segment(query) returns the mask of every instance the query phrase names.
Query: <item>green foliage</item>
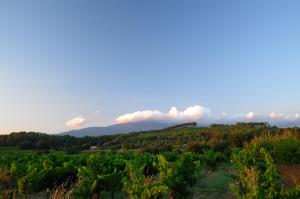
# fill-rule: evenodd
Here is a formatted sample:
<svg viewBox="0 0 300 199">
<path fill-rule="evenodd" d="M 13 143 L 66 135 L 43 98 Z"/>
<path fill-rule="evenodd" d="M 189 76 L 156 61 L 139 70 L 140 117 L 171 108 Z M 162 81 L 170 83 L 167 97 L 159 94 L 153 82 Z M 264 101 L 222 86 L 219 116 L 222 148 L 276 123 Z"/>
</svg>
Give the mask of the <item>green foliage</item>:
<svg viewBox="0 0 300 199">
<path fill-rule="evenodd" d="M 232 158 L 232 162 L 235 166 L 237 170 L 238 174 L 238 182 L 235 184 L 234 189 L 235 193 L 241 198 L 248 199 L 264 199 L 262 198 L 270 199 L 277 198 L 296 199 L 300 196 L 299 187 L 292 189 L 285 189 L 280 186 L 279 181 L 279 175 L 274 165 L 273 160 L 268 152 L 264 148 L 260 148 L 256 147 L 251 150 L 236 150 L 233 154 Z"/>
<path fill-rule="evenodd" d="M 228 155 L 230 155 L 231 152 L 230 147 L 228 142 L 224 141 L 220 141 L 212 145 L 212 149 L 213 151 L 222 153 Z"/>
<path fill-rule="evenodd" d="M 189 193 L 189 192 L 188 188 L 193 186 L 196 182 L 197 180 L 200 176 L 200 161 L 195 154 L 188 153 L 187 154 L 183 154 L 179 156 L 178 160 L 173 163 L 172 164 L 172 169 L 166 173 L 170 173 L 166 179 L 166 183 L 169 188 L 170 188 L 171 192 L 171 194 L 177 198 L 184 198 L 188 197 Z"/>
<path fill-rule="evenodd" d="M 125 184 L 125 189 L 131 198 L 143 198 L 147 199 L 154 198 L 160 198 L 168 193 L 177 198 L 183 198 L 188 197 L 189 193 L 188 189 L 195 184 L 199 176 L 200 168 L 200 162 L 196 155 L 189 153 L 179 155 L 175 161 L 171 162 L 167 161 L 163 155 L 158 155 L 153 161 L 150 165 L 147 161 L 140 159 L 136 159 L 127 163 L 126 171 L 128 172 L 129 180 L 124 182 Z M 153 168 L 149 170 L 153 172 L 148 172 L 148 168 Z"/>
<path fill-rule="evenodd" d="M 15 186 L 23 196 L 27 196 L 47 189 L 51 190 L 67 182 L 73 188 L 72 193 L 75 197 L 82 198 L 100 197 L 109 194 L 112 199 L 115 194 L 125 191 L 130 198 L 160 198 L 164 196 L 172 194 L 178 198 L 184 198 L 188 193 L 188 189 L 197 181 L 199 171 L 200 160 L 198 155 L 193 153 L 185 153 L 181 154 L 174 152 L 169 152 L 158 155 L 126 152 L 127 153 L 98 153 L 84 153 L 73 155 L 57 152 L 41 153 L 31 152 L 29 153 L 3 153 L 0 157 L 0 164 L 7 165 L 7 169 L 10 173 L 12 182 L 16 182 Z"/>
<path fill-rule="evenodd" d="M 288 139 L 284 139 L 279 142 L 276 142 L 272 151 L 270 152 L 275 160 L 280 163 L 285 163 L 296 164 L 300 163 L 300 139 L 290 138 Z"/>
<path fill-rule="evenodd" d="M 76 171 L 70 168 L 59 167 L 51 168 L 44 168 L 40 170 L 37 168 L 33 167 L 27 170 L 27 175 L 20 179 L 18 181 L 19 192 L 25 195 L 42 191 L 46 189 L 51 189 L 55 187 L 56 185 L 60 185 L 64 183 L 68 179 L 74 179 L 76 175 Z"/>
<path fill-rule="evenodd" d="M 87 166 L 82 166 L 78 168 L 78 177 L 79 181 L 77 190 L 75 191 L 75 195 L 86 198 L 91 198 L 95 194 L 100 196 L 102 192 L 110 192 L 113 198 L 114 192 L 121 190 L 122 186 L 122 177 L 124 174 L 125 164 L 124 160 L 121 160 L 122 156 L 105 154 L 99 155 L 91 154 L 87 159 Z"/>
<path fill-rule="evenodd" d="M 300 163 L 299 159 L 300 155 L 299 128 L 291 128 L 281 129 L 262 123 L 239 123 L 235 125 L 216 125 L 206 128 L 174 128 L 148 132 L 143 132 L 109 136 L 76 138 L 69 136 L 54 136 L 38 133 L 13 133 L 9 135 L 0 135 L 0 145 L 7 148 L 0 148 L 0 168 L 6 168 L 0 171 L 0 190 L 5 188 L 17 191 L 25 196 L 48 189 L 54 190 L 67 182 L 68 186 L 63 188 L 63 193 L 68 193 L 70 197 L 81 198 L 143 198 L 147 199 L 158 198 L 190 198 L 193 187 L 201 177 L 200 171 L 208 167 L 208 173 L 212 174 L 222 162 L 226 162 L 233 149 L 239 147 L 232 155 L 232 162 L 235 166 L 238 174 L 234 190 L 240 198 L 299 198 L 299 186 L 292 189 L 282 188 L 279 182 L 279 175 L 273 163 L 274 158 L 276 163 L 291 164 Z M 85 151 L 91 146 L 98 146 L 99 151 Z M 16 147 L 22 148 L 31 150 L 21 150 Z"/>
<path fill-rule="evenodd" d="M 10 168 L 10 173 L 13 181 L 17 182 L 17 187 L 20 193 L 26 196 L 32 193 L 43 191 L 48 188 L 51 189 L 58 185 L 59 185 L 68 180 L 72 181 L 76 181 L 76 167 L 80 164 L 82 159 L 81 157 L 69 156 L 65 154 L 61 153 L 39 154 L 41 153 L 30 152 L 32 153 L 21 153 L 1 154 L 0 164 L 5 165 Z"/>
<path fill-rule="evenodd" d="M 206 167 L 210 169 L 215 170 L 219 163 L 224 162 L 226 158 L 225 157 L 222 153 L 218 152 L 214 152 L 210 150 L 208 152 L 207 150 L 204 154 L 200 155 L 201 160 L 203 161 Z"/>
<path fill-rule="evenodd" d="M 148 172 L 147 168 L 148 169 L 153 167 L 157 169 L 154 164 L 148 165 L 147 161 L 139 159 L 132 160 L 127 162 L 126 166 L 126 170 L 128 174 L 128 180 L 125 181 L 124 184 L 125 191 L 127 192 L 131 199 L 154 199 L 159 198 L 166 194 L 169 189 L 164 183 L 165 178 L 167 178 L 169 174 L 169 168 L 166 167 L 165 159 L 161 156 L 159 156 L 159 163 L 164 164 L 159 168 L 163 168 L 156 172 Z M 154 171 L 156 169 L 151 169 Z"/>
<path fill-rule="evenodd" d="M 250 142 L 251 143 L 246 144 L 246 148 L 250 149 L 256 147 L 262 147 L 266 149 L 271 155 L 276 162 L 276 163 L 295 164 L 299 164 L 300 162 L 300 138 L 289 134 L 279 135 L 281 134 L 278 135 L 265 135 L 258 137 L 257 137 Z"/>
</svg>

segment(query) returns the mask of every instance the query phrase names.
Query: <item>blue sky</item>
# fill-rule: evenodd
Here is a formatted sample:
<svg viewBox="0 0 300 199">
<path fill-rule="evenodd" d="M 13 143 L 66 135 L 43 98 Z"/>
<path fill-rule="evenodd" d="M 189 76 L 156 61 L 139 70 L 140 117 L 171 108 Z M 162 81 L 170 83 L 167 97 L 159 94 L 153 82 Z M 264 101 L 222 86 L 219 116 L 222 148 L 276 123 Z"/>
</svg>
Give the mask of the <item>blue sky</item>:
<svg viewBox="0 0 300 199">
<path fill-rule="evenodd" d="M 196 105 L 209 111 L 210 117 L 218 118 L 224 112 L 232 118 L 242 117 L 251 112 L 255 113 L 256 119 L 264 120 L 273 111 L 279 119 L 287 118 L 300 112 L 300 94 L 298 90 L 300 83 L 300 22 L 299 1 L 225 1 L 209 0 L 197 1 L 145 0 L 70 1 L 55 0 L 51 1 L 2 1 L 0 8 L 0 133 L 7 133 L 12 131 L 29 130 L 51 133 L 71 129 L 64 124 L 72 118 L 81 118 L 82 124 L 76 127 L 109 125 L 115 123 L 119 116 L 137 111 L 156 110 L 162 114 L 167 113 L 174 105 L 180 112 Z"/>
</svg>

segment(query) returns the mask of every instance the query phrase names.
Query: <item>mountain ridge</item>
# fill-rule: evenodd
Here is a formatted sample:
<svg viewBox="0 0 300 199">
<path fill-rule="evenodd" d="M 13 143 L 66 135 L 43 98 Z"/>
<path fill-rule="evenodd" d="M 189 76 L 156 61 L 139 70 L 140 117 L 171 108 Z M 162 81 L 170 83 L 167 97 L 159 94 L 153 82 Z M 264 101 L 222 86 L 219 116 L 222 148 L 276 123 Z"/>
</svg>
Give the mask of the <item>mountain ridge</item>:
<svg viewBox="0 0 300 199">
<path fill-rule="evenodd" d="M 68 135 L 77 137 L 92 136 L 112 135 L 126 133 L 137 132 L 142 131 L 157 130 L 169 127 L 169 126 L 173 125 L 173 123 L 169 123 L 152 121 L 149 121 L 145 122 L 137 122 L 125 123 L 115 124 L 110 126 L 104 127 L 89 127 L 80 129 L 72 130 L 60 133 L 58 134 L 61 135 Z"/>
</svg>

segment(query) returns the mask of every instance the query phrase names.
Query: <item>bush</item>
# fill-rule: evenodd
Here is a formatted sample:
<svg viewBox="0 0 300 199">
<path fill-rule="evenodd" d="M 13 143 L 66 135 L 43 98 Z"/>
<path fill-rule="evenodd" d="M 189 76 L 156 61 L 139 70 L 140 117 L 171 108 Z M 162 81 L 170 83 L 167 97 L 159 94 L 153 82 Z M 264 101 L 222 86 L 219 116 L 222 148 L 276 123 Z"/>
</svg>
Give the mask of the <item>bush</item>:
<svg viewBox="0 0 300 199">
<path fill-rule="evenodd" d="M 206 167 L 210 169 L 215 170 L 219 163 L 224 162 L 225 158 L 226 159 L 224 155 L 222 153 L 218 152 L 214 152 L 210 150 L 211 151 L 206 151 L 205 153 L 200 156 L 200 158 L 204 163 Z"/>
<path fill-rule="evenodd" d="M 250 150 L 238 150 L 234 151 L 232 158 L 232 162 L 235 166 L 238 173 L 237 180 L 238 178 L 238 182 L 234 185 L 233 190 L 239 198 L 244 199 L 251 199 L 262 198 L 271 199 L 275 198 L 296 199 L 300 197 L 300 186 L 292 189 L 285 189 L 281 187 L 279 181 L 280 177 L 274 165 L 273 160 L 268 152 L 263 148 L 257 148 L 257 147 Z"/>
<path fill-rule="evenodd" d="M 226 156 L 229 157 L 231 154 L 231 150 L 228 142 L 223 141 L 222 143 L 222 141 L 217 143 L 213 145 L 212 144 L 212 149 L 213 151 L 222 153 Z"/>
<path fill-rule="evenodd" d="M 166 164 L 162 167 L 153 164 L 149 166 L 149 162 L 144 160 L 139 161 L 131 161 L 127 162 L 126 166 L 126 170 L 128 175 L 128 179 L 124 181 L 124 187 L 126 191 L 130 198 L 135 199 L 143 199 L 158 198 L 167 193 L 169 189 L 164 183 L 164 181 L 168 176 L 167 172 L 165 174 L 163 169 L 165 169 L 169 166 Z M 166 162 L 166 161 L 161 155 L 159 161 Z M 147 169 L 151 168 L 152 173 Z"/>
<path fill-rule="evenodd" d="M 253 148 L 258 147 L 262 147 L 268 151 L 276 162 L 276 163 L 293 164 L 299 164 L 300 162 L 300 139 L 296 137 L 293 137 L 289 135 L 264 135 L 259 137 L 255 137 L 251 142 L 245 145 L 246 148 L 250 150 Z"/>
<path fill-rule="evenodd" d="M 279 142 L 274 143 L 273 149 L 271 150 L 271 154 L 274 159 L 279 163 L 296 164 L 300 163 L 300 141 L 296 139 L 284 139 Z"/>
<path fill-rule="evenodd" d="M 170 189 L 171 191 L 171 196 L 177 198 L 189 198 L 189 193 L 190 195 L 188 188 L 193 186 L 197 181 L 197 180 L 200 176 L 200 162 L 201 161 L 197 160 L 196 156 L 190 153 L 186 153 L 188 154 L 184 154 L 180 155 L 178 159 L 174 164 L 172 168 L 172 173 L 166 181 L 166 183 Z"/>
</svg>

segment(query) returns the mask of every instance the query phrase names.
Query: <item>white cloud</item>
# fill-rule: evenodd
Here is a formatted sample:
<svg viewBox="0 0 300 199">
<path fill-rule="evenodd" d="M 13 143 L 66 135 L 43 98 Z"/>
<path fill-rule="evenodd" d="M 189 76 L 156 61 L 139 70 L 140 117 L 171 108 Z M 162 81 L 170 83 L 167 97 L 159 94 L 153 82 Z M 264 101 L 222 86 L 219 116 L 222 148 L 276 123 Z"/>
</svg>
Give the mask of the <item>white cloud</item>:
<svg viewBox="0 0 300 199">
<path fill-rule="evenodd" d="M 295 120 L 299 119 L 299 114 L 297 113 L 293 114 L 284 114 L 283 117 L 284 119 L 289 120 Z"/>
<path fill-rule="evenodd" d="M 223 112 L 222 111 L 221 115 L 213 115 L 213 116 L 209 122 L 212 123 L 219 123 L 230 124 L 238 122 L 243 122 L 256 121 L 260 121 L 262 118 L 254 113 L 255 112 L 249 112 L 245 114 L 241 113 L 237 114 L 230 114 Z"/>
<path fill-rule="evenodd" d="M 254 112 L 250 112 L 248 113 L 244 116 L 248 119 L 254 119 L 255 115 Z"/>
<path fill-rule="evenodd" d="M 276 112 L 272 112 L 269 114 L 269 118 L 272 120 L 279 120 L 283 122 L 284 121 L 295 121 L 300 120 L 300 115 L 297 113 L 291 114 L 293 113 L 282 113 Z"/>
<path fill-rule="evenodd" d="M 296 126 L 300 127 L 300 115 L 297 113 L 285 113 L 271 112 L 268 116 L 267 120 L 270 124 L 275 125 L 282 127 L 289 127 Z"/>
<path fill-rule="evenodd" d="M 281 113 L 275 112 L 271 112 L 269 115 L 270 118 L 273 119 L 279 119 L 283 117 L 283 114 Z"/>
<path fill-rule="evenodd" d="M 69 120 L 65 123 L 65 125 L 71 128 L 74 128 L 79 127 L 85 125 L 86 121 L 86 119 L 84 117 L 80 116 L 73 118 Z"/>
<path fill-rule="evenodd" d="M 211 112 L 209 108 L 204 107 L 202 106 L 196 105 L 187 108 L 182 111 L 178 110 L 176 107 L 172 107 L 168 112 L 162 112 L 158 110 L 144 110 L 126 114 L 120 116 L 115 119 L 115 123 L 124 123 L 144 121 L 162 121 L 179 123 L 184 122 L 189 122 L 194 121 L 201 125 L 209 125 L 214 123 L 233 124 L 237 122 L 267 122 L 272 125 L 276 125 L 281 127 L 292 126 L 300 126 L 300 114 L 296 113 L 287 113 L 271 112 L 268 114 L 256 114 L 253 112 L 232 114 L 223 112 L 218 114 Z"/>
<path fill-rule="evenodd" d="M 144 110 L 146 111 L 139 111 L 132 113 L 122 115 L 115 119 L 117 120 L 114 120 L 118 123 L 138 122 L 139 121 L 146 120 L 161 119 L 161 117 L 162 113 L 156 110 L 154 111 L 148 110 Z"/>
<path fill-rule="evenodd" d="M 176 107 L 172 107 L 167 113 L 164 113 L 158 110 L 151 110 L 139 111 L 132 113 L 121 115 L 114 120 L 118 123 L 125 123 L 143 121 L 152 120 L 173 121 L 180 121 L 184 122 L 191 121 L 198 121 L 202 119 L 204 119 L 210 115 L 210 109 L 200 106 L 197 105 L 189 107 L 183 111 L 179 111 Z"/>
</svg>

